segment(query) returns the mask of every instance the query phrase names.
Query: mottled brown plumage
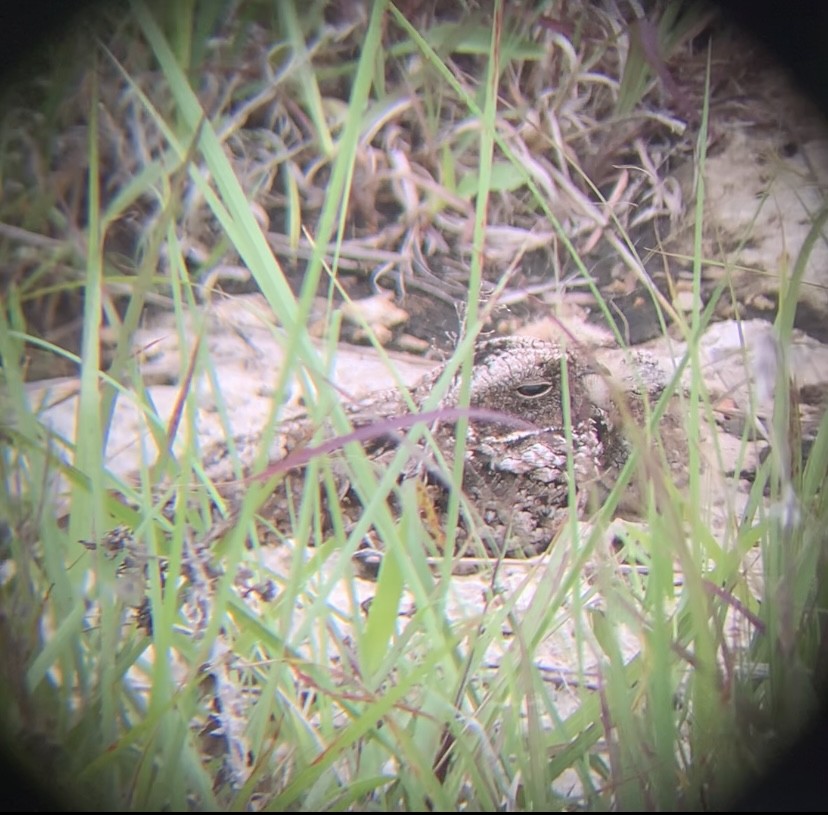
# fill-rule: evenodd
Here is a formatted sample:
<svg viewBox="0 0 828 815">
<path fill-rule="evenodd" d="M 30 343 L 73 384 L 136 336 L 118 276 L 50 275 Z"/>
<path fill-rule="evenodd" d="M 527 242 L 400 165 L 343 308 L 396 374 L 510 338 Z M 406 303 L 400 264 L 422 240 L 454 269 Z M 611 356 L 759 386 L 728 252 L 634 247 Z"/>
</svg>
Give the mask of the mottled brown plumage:
<svg viewBox="0 0 828 815">
<path fill-rule="evenodd" d="M 581 513 L 596 485 L 610 481 L 624 457 L 626 442 L 611 418 L 606 372 L 572 348 L 531 338 L 507 337 L 480 342 L 475 350 L 470 385 L 470 407 L 506 415 L 518 421 L 482 419 L 472 411 L 466 434 L 462 486 L 469 512 L 464 513 L 456 539 L 469 554 L 482 554 L 474 544 L 478 537 L 489 556 L 525 556 L 545 551 L 568 515 L 571 495 L 576 513 Z M 383 391 L 346 408 L 354 428 L 376 427 L 377 435 L 363 445 L 379 470 L 387 464 L 401 444 L 410 444 L 402 431 L 385 431 L 387 419 L 411 413 L 410 401 L 419 413 L 445 369 L 441 366 L 412 387 L 407 399 L 398 391 Z M 413 446 L 399 481 L 418 479 L 425 487 L 421 498 L 423 515 L 436 538 L 445 530 L 434 529 L 434 517 L 442 524 L 451 488 L 451 472 L 456 443 L 456 415 L 449 421 L 440 418 L 430 424 L 431 435 L 447 466 L 441 467 L 432 447 L 423 440 Z M 288 497 L 295 508 L 301 497 L 302 481 L 295 471 L 285 480 L 292 485 L 286 493 L 282 482 L 262 510 L 272 526 L 289 534 Z M 353 523 L 362 511 L 360 499 L 347 480 L 344 466 L 334 466 L 341 484 L 340 502 L 346 522 Z M 284 427 L 288 454 L 311 439 L 316 428 L 306 419 Z M 457 373 L 437 406 L 438 411 L 458 407 L 462 380 Z M 575 477 L 571 490 L 569 482 L 570 472 Z M 568 385 L 564 390 L 564 366 Z"/>
</svg>

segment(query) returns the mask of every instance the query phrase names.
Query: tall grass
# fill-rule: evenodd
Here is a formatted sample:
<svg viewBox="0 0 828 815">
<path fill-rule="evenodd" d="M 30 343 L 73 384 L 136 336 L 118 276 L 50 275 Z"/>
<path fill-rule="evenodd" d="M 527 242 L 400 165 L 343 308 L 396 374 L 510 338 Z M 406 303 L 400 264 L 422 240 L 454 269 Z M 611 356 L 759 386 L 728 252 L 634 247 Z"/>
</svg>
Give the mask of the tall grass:
<svg viewBox="0 0 828 815">
<path fill-rule="evenodd" d="M 79 358 L 36 338 L 27 326 L 18 290 L 8 287 L 0 314 L 0 352 L 8 423 L 1 431 L 5 565 L 0 623 L 4 656 L 2 714 L 7 734 L 40 759 L 33 772 L 85 805 L 124 808 L 408 809 L 529 808 L 695 809 L 723 806 L 816 707 L 823 635 L 826 419 L 805 464 L 801 463 L 784 353 L 778 371 L 776 450 L 760 471 L 747 509 L 717 537 L 702 498 L 697 442 L 712 415 L 698 359 L 698 342 L 714 310 L 700 299 L 707 97 L 697 140 L 695 309 L 685 331 L 689 393 L 673 382 L 656 405 L 619 483 L 589 526 L 572 521 L 546 557 L 518 566 L 490 563 L 484 591 L 470 598 L 437 549 L 414 482 L 398 479 L 408 459 L 405 444 L 380 474 L 356 442 L 341 456 L 365 510 L 350 530 L 339 505 L 338 477 L 326 456 L 287 477 L 300 482 L 289 529 L 272 530 L 282 546 L 269 546 L 255 517 L 275 482 L 248 482 L 237 516 L 225 529 L 217 516 L 231 513 L 203 468 L 197 432 L 198 383 L 219 381 L 205 342 L 209 309 L 191 275 L 180 228 L 193 200 L 202 201 L 223 242 L 250 271 L 273 313 L 286 357 L 274 388 L 274 410 L 257 462 L 263 467 L 286 389 L 298 380 L 312 421 L 344 434 L 350 426 L 328 375 L 339 327 L 333 297 L 360 152 L 400 88 L 386 87 L 401 52 L 429 66 L 417 100 L 439 143 L 442 105 L 472 124 L 472 135 L 442 145 L 443 183 L 451 188 L 470 142 L 477 154 L 465 329 L 425 409 L 433 408 L 458 370 L 468 379 L 474 343 L 486 316 L 480 295 L 497 163 L 506 167 L 545 227 L 554 230 L 612 326 L 612 314 L 544 190 L 511 140 L 497 100 L 508 60 L 535 58 L 525 29 L 510 26 L 505 4 L 495 3 L 483 52 L 486 74 L 461 81 L 442 27 L 419 31 L 394 3 L 371 3 L 358 52 L 345 64 L 329 66 L 319 53 L 320 6 L 280 5 L 275 21 L 265 4 L 241 4 L 237 11 L 265 22 L 279 50 L 328 176 L 300 292 L 295 295 L 255 216 L 221 134 L 233 129 L 201 104 L 198 58 L 210 52 L 210 33 L 199 22 L 216 16 L 215 4 L 192 3 L 174 16 L 137 1 L 124 25 L 135 40 L 129 64 L 99 42 L 94 60 L 115 67 L 159 136 L 141 172 L 103 201 L 98 72 L 90 68 L 83 255 L 83 338 Z M 163 290 L 174 315 L 181 355 L 180 395 L 173 418 L 158 415 L 130 342 L 151 290 Z M 70 359 L 80 375 L 76 432 L 70 440 L 54 439 L 26 395 L 26 350 L 36 345 Z M 106 237 L 120 218 L 141 198 L 152 199 L 159 214 L 144 238 L 124 311 L 108 308 Z M 147 431 L 138 478 L 127 484 L 106 469 L 103 454 L 116 400 L 130 400 L 145 416 Z M 671 400 L 686 399 L 690 486 L 679 492 L 658 458 L 658 419 Z M 625 483 L 644 474 L 644 524 L 617 527 L 618 553 L 607 544 L 609 524 Z M 373 529 L 385 552 L 375 585 L 357 579 L 351 557 Z M 329 336 L 321 355 L 306 329 L 314 298 L 329 277 Z M 341 121 L 334 127 L 320 87 L 337 70 L 349 89 Z M 784 350 L 808 243 L 781 301 L 777 339 Z M 741 558 L 759 548 L 764 566 L 763 595 L 750 591 Z M 104 318 L 118 329 L 110 369 L 103 374 L 99 341 Z M 286 224 L 296 239 L 297 191 L 285 164 Z M 452 491 L 446 549 L 464 508 L 460 489 Z M 160 72 L 164 88 L 148 88 L 140 76 L 147 65 Z M 451 480 L 460 484 L 464 435 L 460 433 Z M 64 513 L 55 512 L 55 484 L 68 484 Z M 749 632 L 742 644 L 728 636 L 734 619 Z M 419 425 L 408 433 L 412 443 L 428 435 Z M 215 392 L 232 440 L 232 420 Z"/>
</svg>

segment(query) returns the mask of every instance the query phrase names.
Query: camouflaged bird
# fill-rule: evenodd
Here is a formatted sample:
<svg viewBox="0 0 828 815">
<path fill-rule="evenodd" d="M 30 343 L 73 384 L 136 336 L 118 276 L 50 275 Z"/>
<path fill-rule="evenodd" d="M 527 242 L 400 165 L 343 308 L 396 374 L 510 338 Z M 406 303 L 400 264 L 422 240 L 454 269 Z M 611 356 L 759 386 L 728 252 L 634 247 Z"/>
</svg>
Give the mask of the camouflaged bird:
<svg viewBox="0 0 828 815">
<path fill-rule="evenodd" d="M 582 514 L 591 496 L 610 486 L 626 456 L 628 446 L 608 386 L 608 372 L 578 349 L 531 338 L 505 337 L 482 341 L 475 347 L 470 384 L 469 410 L 464 449 L 462 490 L 465 501 L 456 540 L 463 553 L 481 555 L 479 541 L 488 557 L 526 557 L 546 550 L 569 514 L 570 492 L 576 513 Z M 445 514 L 451 490 L 461 379 L 458 371 L 434 410 L 429 412 L 430 441 L 412 442 L 399 428 L 412 426 L 446 367 L 441 365 L 403 394 L 399 390 L 382 391 L 345 407 L 347 414 L 368 455 L 379 473 L 402 445 L 410 451 L 397 483 L 415 479 L 421 484 L 421 514 L 437 539 Z M 297 464 L 323 452 L 333 457 L 338 501 L 348 532 L 361 514 L 363 502 L 347 475 L 342 447 L 350 437 L 308 449 L 311 438 L 319 439 L 318 428 L 307 419 L 288 422 L 283 429 L 284 460 L 269 472 L 287 471 L 259 512 L 269 528 L 287 536 L 303 495 L 304 482 Z M 373 549 L 373 534 L 365 547 Z M 391 421 L 408 416 L 409 422 Z"/>
</svg>

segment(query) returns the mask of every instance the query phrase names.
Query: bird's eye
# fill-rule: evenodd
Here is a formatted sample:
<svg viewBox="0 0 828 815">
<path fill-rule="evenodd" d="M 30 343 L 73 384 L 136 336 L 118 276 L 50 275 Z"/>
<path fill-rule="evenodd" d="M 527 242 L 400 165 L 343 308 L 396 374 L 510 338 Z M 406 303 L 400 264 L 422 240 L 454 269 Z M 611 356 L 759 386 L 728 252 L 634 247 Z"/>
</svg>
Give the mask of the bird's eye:
<svg viewBox="0 0 828 815">
<path fill-rule="evenodd" d="M 517 387 L 518 394 L 526 398 L 535 398 L 546 395 L 553 387 L 553 383 L 549 381 L 539 381 L 535 382 L 525 382 Z"/>
</svg>

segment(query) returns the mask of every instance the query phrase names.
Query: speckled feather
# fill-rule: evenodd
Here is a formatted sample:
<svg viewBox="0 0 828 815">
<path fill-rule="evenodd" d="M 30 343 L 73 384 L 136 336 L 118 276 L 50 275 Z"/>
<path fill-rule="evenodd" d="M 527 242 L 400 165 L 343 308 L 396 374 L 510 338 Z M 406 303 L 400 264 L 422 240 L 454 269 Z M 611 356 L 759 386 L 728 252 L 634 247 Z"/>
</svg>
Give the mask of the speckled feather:
<svg viewBox="0 0 828 815">
<path fill-rule="evenodd" d="M 482 522 L 477 529 L 487 551 L 493 555 L 526 555 L 545 550 L 567 516 L 569 502 L 568 449 L 564 403 L 563 372 L 565 359 L 569 417 L 576 512 L 583 510 L 592 486 L 605 475 L 612 464 L 605 454 L 608 437 L 616 433 L 601 402 L 606 396 L 604 373 L 570 349 L 532 338 L 507 337 L 484 341 L 475 349 L 470 390 L 470 405 L 509 414 L 534 425 L 532 430 L 524 430 L 497 423 L 470 420 L 466 438 L 463 485 L 464 493 Z M 434 430 L 442 451 L 450 458 L 455 446 L 454 423 Z M 415 403 L 421 406 L 442 371 L 438 370 L 412 389 Z M 440 405 L 457 406 L 461 381 L 457 374 Z"/>
<path fill-rule="evenodd" d="M 545 550 L 569 513 L 570 490 L 568 481 L 569 459 L 564 404 L 563 371 L 565 359 L 575 507 L 580 514 L 594 485 L 615 469 L 623 442 L 606 409 L 606 373 L 574 351 L 556 344 L 528 338 L 506 337 L 480 342 L 475 350 L 470 385 L 470 406 L 508 414 L 532 425 L 532 429 L 515 429 L 515 425 L 472 418 L 468 423 L 464 459 L 463 490 L 473 514 L 481 521 L 472 525 L 489 555 L 525 556 Z M 419 443 L 400 479 L 418 478 L 426 485 L 432 513 L 441 516 L 447 506 L 449 475 L 440 470 L 426 443 Z M 346 408 L 355 427 L 381 423 L 384 418 L 410 413 L 409 403 L 399 391 L 382 391 Z M 404 435 L 384 432 L 364 446 L 379 468 L 387 464 Z M 456 442 L 454 421 L 433 423 L 431 434 L 451 469 Z M 410 389 L 409 396 L 417 409 L 422 408 L 444 370 L 441 366 Z M 314 427 L 300 421 L 285 429 L 289 449 L 312 435 Z M 457 373 L 437 407 L 457 408 L 462 380 Z M 342 492 L 344 516 L 356 517 L 360 500 L 345 481 Z M 284 500 L 275 494 L 266 513 L 281 528 Z M 468 522 L 462 522 L 457 542 L 474 550 Z"/>
</svg>

